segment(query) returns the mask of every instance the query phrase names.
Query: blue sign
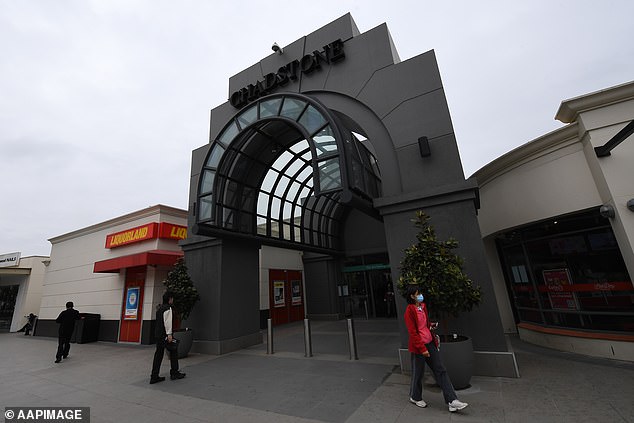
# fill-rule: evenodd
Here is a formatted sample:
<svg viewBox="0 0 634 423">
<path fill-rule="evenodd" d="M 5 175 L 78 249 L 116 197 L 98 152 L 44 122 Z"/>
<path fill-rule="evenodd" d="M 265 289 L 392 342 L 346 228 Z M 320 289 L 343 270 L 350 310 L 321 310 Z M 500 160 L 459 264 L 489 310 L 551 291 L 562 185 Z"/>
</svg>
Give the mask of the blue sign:
<svg viewBox="0 0 634 423">
<path fill-rule="evenodd" d="M 140 287 L 129 287 L 127 291 L 126 298 L 126 304 L 125 311 L 124 320 L 138 320 L 138 313 L 140 294 Z"/>
</svg>

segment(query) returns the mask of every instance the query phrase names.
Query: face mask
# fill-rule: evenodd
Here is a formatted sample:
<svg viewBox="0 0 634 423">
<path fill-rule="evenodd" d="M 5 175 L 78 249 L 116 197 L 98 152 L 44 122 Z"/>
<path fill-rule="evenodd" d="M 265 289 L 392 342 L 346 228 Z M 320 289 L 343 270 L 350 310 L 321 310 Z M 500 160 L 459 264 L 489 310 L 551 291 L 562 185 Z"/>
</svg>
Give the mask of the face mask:
<svg viewBox="0 0 634 423">
<path fill-rule="evenodd" d="M 422 294 L 418 294 L 416 298 L 416 300 L 418 303 L 422 303 L 424 299 L 424 296 Z"/>
</svg>

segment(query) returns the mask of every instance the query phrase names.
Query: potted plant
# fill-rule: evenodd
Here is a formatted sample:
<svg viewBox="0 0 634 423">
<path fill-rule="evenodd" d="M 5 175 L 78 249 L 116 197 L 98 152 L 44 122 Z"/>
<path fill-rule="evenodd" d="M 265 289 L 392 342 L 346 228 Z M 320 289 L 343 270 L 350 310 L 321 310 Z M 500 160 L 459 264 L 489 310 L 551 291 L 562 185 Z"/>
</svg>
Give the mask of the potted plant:
<svg viewBox="0 0 634 423">
<path fill-rule="evenodd" d="M 467 387 L 471 378 L 473 363 L 473 349 L 470 337 L 450 333 L 448 322 L 451 317 L 458 317 L 461 313 L 470 311 L 481 302 L 481 288 L 473 284 L 463 270 L 463 259 L 453 252 L 458 246 L 458 241 L 452 238 L 445 241 L 438 240 L 434 229 L 429 223 L 430 217 L 422 211 L 418 211 L 413 221 L 418 230 L 416 237 L 416 243 L 407 248 L 401 266 L 401 275 L 398 282 L 398 289 L 403 295 L 408 285 L 416 285 L 424 296 L 430 315 L 439 319 L 441 331 L 441 342 L 440 353 L 456 390 Z"/>
<path fill-rule="evenodd" d="M 189 275 L 188 271 L 184 258 L 179 258 L 175 264 L 173 269 L 169 272 L 163 283 L 167 290 L 174 293 L 174 299 L 173 308 L 175 312 L 174 325 L 174 337 L 179 340 L 178 358 L 182 358 L 187 356 L 191 348 L 193 341 L 193 331 L 188 328 L 180 328 L 181 322 L 188 318 L 196 302 L 200 300 L 200 296 Z"/>
</svg>

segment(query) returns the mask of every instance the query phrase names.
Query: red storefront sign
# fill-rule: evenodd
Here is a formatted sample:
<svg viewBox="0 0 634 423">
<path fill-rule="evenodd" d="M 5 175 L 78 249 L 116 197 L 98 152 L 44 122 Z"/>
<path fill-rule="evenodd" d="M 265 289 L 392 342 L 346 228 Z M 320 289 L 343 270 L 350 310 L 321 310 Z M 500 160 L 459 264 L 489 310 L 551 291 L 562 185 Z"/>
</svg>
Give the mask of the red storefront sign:
<svg viewBox="0 0 634 423">
<path fill-rule="evenodd" d="M 174 239 L 179 240 L 187 238 L 187 227 L 179 225 L 172 224 L 164 222 L 163 221 L 160 225 L 159 233 L 159 237 L 165 239 Z"/>
<path fill-rule="evenodd" d="M 158 223 L 151 223 L 113 234 L 107 235 L 105 247 L 110 249 L 150 239 L 156 238 Z"/>
<path fill-rule="evenodd" d="M 177 225 L 164 222 L 159 223 L 151 223 L 112 234 L 107 235 L 106 240 L 105 247 L 109 249 L 157 238 L 166 239 L 172 239 L 179 240 L 187 238 L 187 227 L 181 225 Z"/>
</svg>

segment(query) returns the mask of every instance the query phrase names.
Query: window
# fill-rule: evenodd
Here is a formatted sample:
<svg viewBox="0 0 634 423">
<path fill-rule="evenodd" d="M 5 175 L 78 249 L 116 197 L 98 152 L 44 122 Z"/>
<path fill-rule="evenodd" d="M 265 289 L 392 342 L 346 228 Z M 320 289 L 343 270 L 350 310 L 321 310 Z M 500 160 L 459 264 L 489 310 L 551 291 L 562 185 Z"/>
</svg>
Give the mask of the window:
<svg viewBox="0 0 634 423">
<path fill-rule="evenodd" d="M 507 284 L 518 320 L 547 325 L 587 330 L 608 331 L 634 331 L 634 289 L 609 222 L 600 216 L 596 209 L 523 227 L 500 235 L 497 238 Z"/>
</svg>

